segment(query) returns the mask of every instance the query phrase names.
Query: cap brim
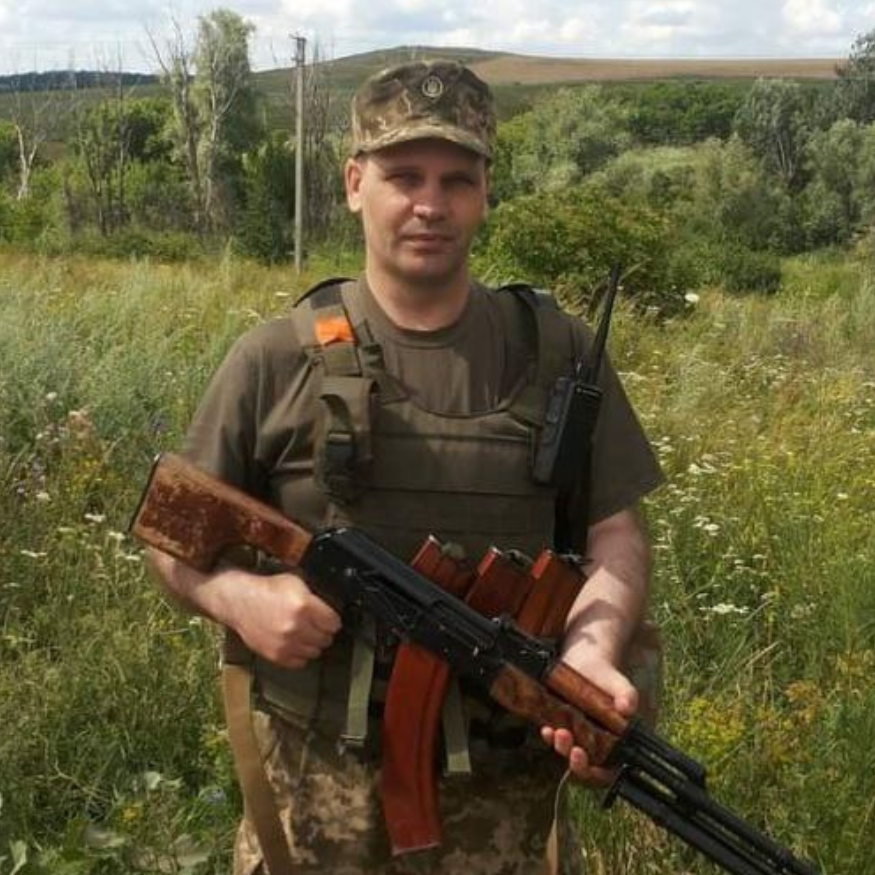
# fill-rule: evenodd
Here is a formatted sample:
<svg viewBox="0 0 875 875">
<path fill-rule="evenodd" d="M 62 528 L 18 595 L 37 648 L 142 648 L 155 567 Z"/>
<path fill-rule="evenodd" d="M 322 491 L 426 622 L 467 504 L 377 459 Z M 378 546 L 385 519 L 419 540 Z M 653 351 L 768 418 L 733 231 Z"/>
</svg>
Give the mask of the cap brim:
<svg viewBox="0 0 875 875">
<path fill-rule="evenodd" d="M 424 139 L 441 139 L 457 144 L 486 158 L 491 159 L 491 151 L 482 140 L 463 129 L 448 125 L 411 125 L 402 129 L 389 132 L 366 143 L 356 143 L 353 150 L 354 154 L 369 153 L 401 143 Z"/>
</svg>

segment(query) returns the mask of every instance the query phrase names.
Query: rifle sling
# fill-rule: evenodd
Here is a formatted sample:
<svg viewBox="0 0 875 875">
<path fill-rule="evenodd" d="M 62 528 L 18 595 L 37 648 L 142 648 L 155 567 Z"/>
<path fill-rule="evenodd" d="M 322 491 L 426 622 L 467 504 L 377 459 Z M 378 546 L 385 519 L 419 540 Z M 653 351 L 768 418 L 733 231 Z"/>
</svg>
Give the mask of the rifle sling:
<svg viewBox="0 0 875 875">
<path fill-rule="evenodd" d="M 250 665 L 225 662 L 222 668 L 222 682 L 226 721 L 238 779 L 242 790 L 247 815 L 254 827 L 269 875 L 294 875 L 288 841 L 283 830 L 275 797 L 264 770 L 261 754 L 253 728 L 251 700 L 252 688 L 252 674 Z"/>
</svg>

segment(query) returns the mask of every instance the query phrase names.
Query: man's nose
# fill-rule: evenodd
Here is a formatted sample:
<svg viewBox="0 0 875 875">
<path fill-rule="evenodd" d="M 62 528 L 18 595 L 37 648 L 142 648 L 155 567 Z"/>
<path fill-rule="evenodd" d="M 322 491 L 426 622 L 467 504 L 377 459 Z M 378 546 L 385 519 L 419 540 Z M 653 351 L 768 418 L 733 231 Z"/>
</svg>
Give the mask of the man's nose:
<svg viewBox="0 0 875 875">
<path fill-rule="evenodd" d="M 426 185 L 418 192 L 413 207 L 414 216 L 424 221 L 434 222 L 444 217 L 447 209 L 445 194 L 438 185 Z"/>
</svg>

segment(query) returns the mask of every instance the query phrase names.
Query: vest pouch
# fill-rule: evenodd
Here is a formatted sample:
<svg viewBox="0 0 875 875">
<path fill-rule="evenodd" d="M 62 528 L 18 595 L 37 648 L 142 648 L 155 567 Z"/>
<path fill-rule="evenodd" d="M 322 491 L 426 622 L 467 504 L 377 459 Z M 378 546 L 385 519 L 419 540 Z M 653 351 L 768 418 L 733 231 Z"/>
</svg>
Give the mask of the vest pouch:
<svg viewBox="0 0 875 875">
<path fill-rule="evenodd" d="M 346 702 L 349 686 L 355 632 L 344 628 L 337 636 L 333 645 L 319 659 L 308 662 L 302 669 L 285 668 L 256 656 L 254 667 L 255 686 L 262 703 L 292 725 L 313 730 L 323 736 L 336 739 L 342 732 L 346 723 Z"/>
<path fill-rule="evenodd" d="M 334 501 L 344 504 L 352 502 L 361 495 L 367 485 L 373 461 L 371 433 L 373 413 L 377 399 L 378 387 L 375 379 L 359 376 L 325 375 L 322 380 L 319 396 L 320 408 L 314 451 L 314 471 L 316 481 Z"/>
</svg>

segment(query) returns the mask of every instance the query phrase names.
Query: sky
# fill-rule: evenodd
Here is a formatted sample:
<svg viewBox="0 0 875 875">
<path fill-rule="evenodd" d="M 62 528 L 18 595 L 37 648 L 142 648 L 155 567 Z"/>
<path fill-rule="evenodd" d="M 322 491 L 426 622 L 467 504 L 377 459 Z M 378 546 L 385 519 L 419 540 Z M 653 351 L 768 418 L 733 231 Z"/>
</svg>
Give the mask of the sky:
<svg viewBox="0 0 875 875">
<path fill-rule="evenodd" d="M 258 69 L 289 65 L 294 50 L 290 35 L 296 33 L 319 45 L 323 57 L 341 57 L 374 49 L 405 45 L 459 46 L 551 56 L 616 58 L 847 57 L 854 38 L 875 28 L 875 0 L 589 0 L 383 0 L 216 0 L 91 0 L 82 4 L 63 0 L 0 0 L 0 73 L 77 68 L 117 69 L 119 58 L 125 70 L 154 71 L 147 33 L 166 36 L 174 19 L 192 33 L 197 16 L 224 4 L 251 22 L 256 29 L 251 43 L 253 66 Z"/>
</svg>

